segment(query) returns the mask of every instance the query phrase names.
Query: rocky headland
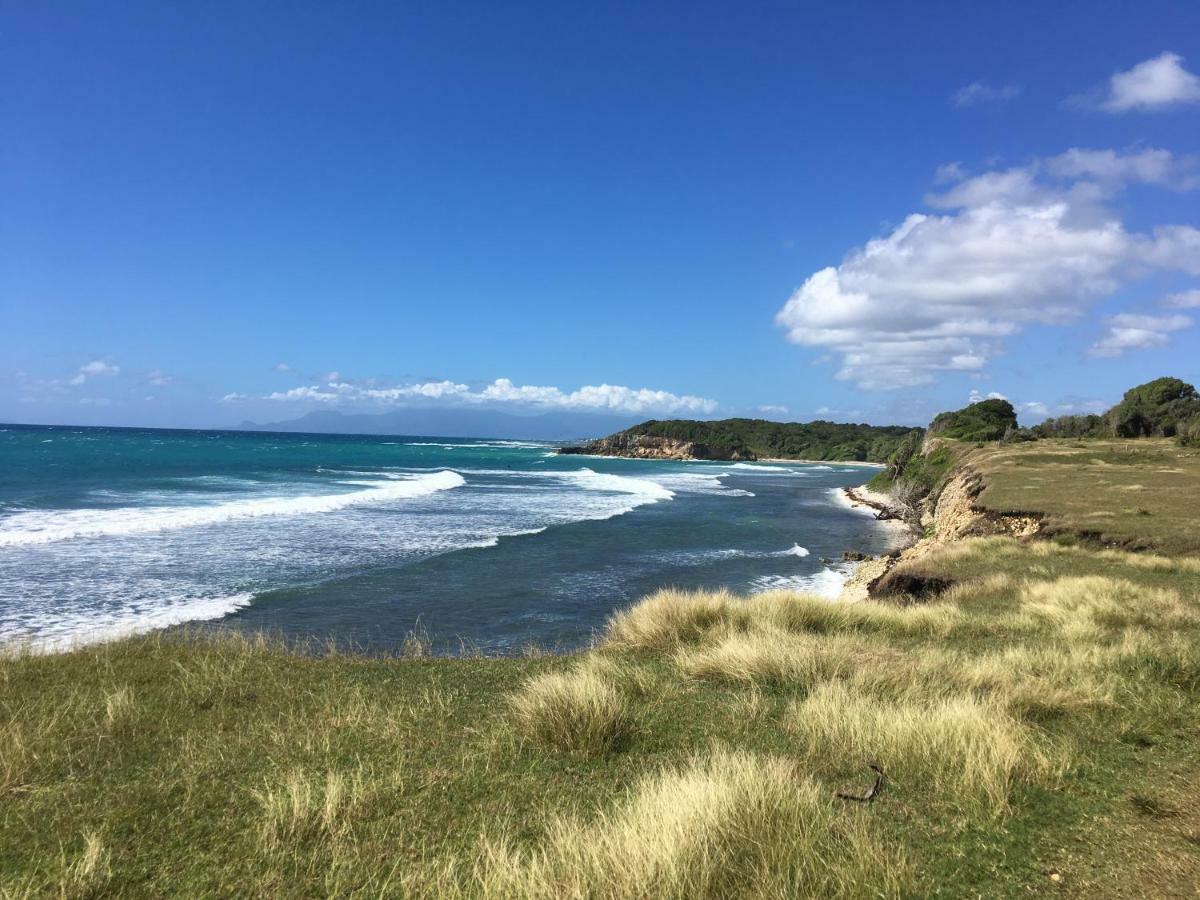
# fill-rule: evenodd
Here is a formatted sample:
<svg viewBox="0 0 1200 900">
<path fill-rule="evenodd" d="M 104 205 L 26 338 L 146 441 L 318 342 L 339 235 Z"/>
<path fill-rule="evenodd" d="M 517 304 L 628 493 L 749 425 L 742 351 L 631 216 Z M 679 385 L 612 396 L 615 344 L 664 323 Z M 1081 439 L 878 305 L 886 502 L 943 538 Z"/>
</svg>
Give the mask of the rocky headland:
<svg viewBox="0 0 1200 900">
<path fill-rule="evenodd" d="M 625 432 L 594 440 L 579 445 L 562 447 L 557 451 L 561 454 L 607 456 L 652 459 L 739 461 L 754 461 L 758 457 L 748 449 L 718 447 L 705 443 L 646 434 L 632 434 Z"/>
</svg>

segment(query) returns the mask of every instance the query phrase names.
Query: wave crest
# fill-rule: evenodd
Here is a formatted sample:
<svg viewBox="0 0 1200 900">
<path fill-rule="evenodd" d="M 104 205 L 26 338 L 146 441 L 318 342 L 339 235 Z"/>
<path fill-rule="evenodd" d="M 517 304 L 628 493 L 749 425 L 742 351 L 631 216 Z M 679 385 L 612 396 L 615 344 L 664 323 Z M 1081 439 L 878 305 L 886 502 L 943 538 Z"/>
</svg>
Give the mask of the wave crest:
<svg viewBox="0 0 1200 900">
<path fill-rule="evenodd" d="M 106 510 L 36 511 L 13 514 L 0 523 L 0 547 L 28 546 L 72 539 L 132 535 L 211 525 L 239 519 L 326 513 L 353 506 L 385 503 L 432 494 L 464 485 L 466 480 L 457 472 L 446 470 L 404 480 L 395 480 L 360 490 L 329 494 L 243 499 L 208 505 L 179 507 L 130 507 Z"/>
</svg>

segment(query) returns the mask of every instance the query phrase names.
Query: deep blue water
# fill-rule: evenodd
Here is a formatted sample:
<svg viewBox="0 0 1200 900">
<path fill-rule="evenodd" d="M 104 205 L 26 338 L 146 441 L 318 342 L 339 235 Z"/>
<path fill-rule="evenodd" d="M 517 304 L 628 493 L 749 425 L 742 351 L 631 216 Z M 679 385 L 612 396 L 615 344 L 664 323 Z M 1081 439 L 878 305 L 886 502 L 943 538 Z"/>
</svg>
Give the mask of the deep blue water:
<svg viewBox="0 0 1200 900">
<path fill-rule="evenodd" d="M 660 586 L 725 586 L 745 593 L 781 586 L 835 594 L 846 570 L 821 562 L 851 548 L 880 553 L 893 537 L 870 517 L 839 502 L 837 488 L 865 481 L 871 470 L 848 464 L 744 464 L 629 460 L 555 455 L 550 444 L 484 440 L 19 426 L 0 426 L 0 637 L 54 645 L 197 621 L 389 649 L 399 644 L 418 623 L 443 650 L 462 644 L 501 653 L 529 643 L 564 649 L 585 643 L 611 612 Z"/>
</svg>

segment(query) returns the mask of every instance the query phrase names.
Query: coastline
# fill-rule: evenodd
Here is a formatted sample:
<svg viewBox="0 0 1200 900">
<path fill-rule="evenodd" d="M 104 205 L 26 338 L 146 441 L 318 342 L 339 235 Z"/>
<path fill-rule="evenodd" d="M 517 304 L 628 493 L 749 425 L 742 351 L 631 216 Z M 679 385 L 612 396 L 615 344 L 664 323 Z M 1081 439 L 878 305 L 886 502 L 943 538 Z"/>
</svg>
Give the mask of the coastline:
<svg viewBox="0 0 1200 900">
<path fill-rule="evenodd" d="M 893 547 L 889 552 L 858 562 L 844 584 L 834 601 L 853 603 L 870 599 L 869 587 L 886 573 L 900 555 L 920 543 L 922 537 L 918 530 L 901 518 L 887 495 L 872 490 L 865 485 L 837 489 L 836 494 L 845 505 L 864 514 L 871 514 L 885 528 L 892 532 Z"/>
</svg>

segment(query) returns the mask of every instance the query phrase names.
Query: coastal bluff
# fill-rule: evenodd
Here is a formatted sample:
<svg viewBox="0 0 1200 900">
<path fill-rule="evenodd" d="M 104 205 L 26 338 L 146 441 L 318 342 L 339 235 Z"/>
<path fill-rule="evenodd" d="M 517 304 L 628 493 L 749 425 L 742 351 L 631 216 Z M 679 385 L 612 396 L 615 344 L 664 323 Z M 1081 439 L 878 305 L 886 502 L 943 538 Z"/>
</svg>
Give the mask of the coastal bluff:
<svg viewBox="0 0 1200 900">
<path fill-rule="evenodd" d="M 560 447 L 558 453 L 568 455 L 587 455 L 655 459 L 738 461 L 755 461 L 758 457 L 751 451 L 744 448 L 716 447 L 705 443 L 647 434 L 621 433 L 587 442 L 581 445 Z"/>
</svg>

